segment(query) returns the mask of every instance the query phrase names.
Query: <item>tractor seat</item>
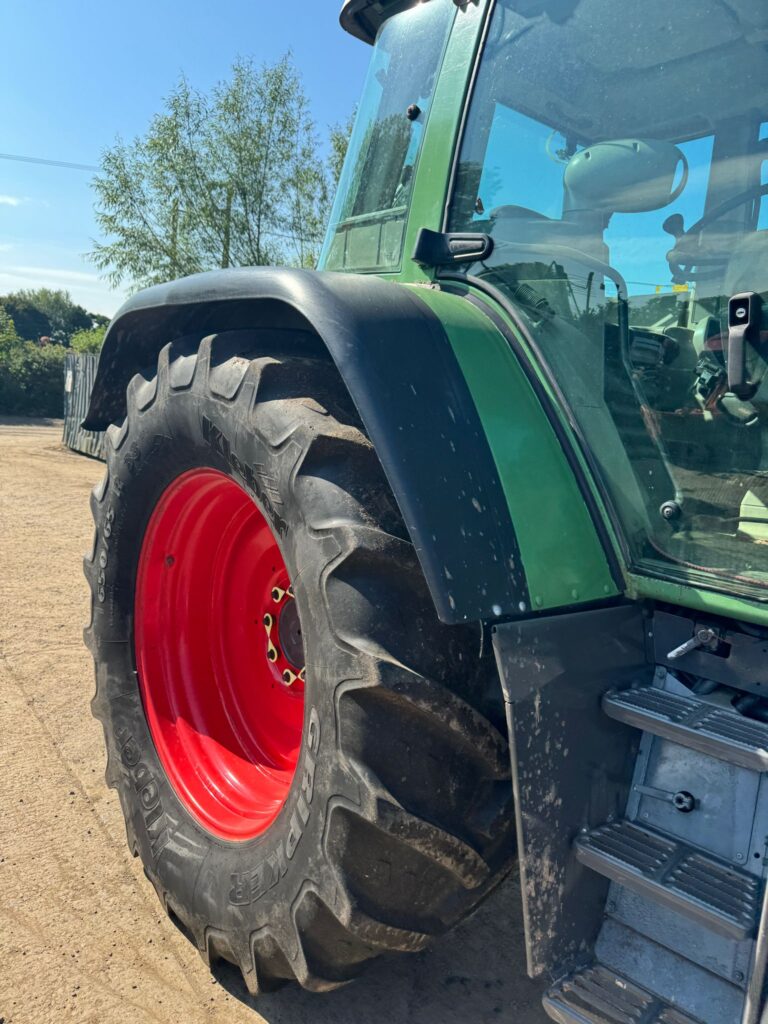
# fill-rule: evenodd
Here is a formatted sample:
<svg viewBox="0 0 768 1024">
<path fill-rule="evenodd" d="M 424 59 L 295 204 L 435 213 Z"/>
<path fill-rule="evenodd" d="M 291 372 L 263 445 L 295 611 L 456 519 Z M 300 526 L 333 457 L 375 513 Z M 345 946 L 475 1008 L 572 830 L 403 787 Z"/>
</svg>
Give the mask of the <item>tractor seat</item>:
<svg viewBox="0 0 768 1024">
<path fill-rule="evenodd" d="M 504 205 L 492 210 L 490 216 L 490 234 L 497 243 L 507 243 L 534 247 L 541 250 L 543 254 L 539 259 L 546 258 L 546 250 L 552 246 L 565 246 L 604 262 L 608 262 L 608 250 L 602 239 L 602 233 L 595 230 L 594 222 L 586 222 L 575 217 L 571 219 L 554 219 L 533 210 L 513 205 Z M 563 256 L 559 254 L 556 261 L 562 262 Z"/>
</svg>

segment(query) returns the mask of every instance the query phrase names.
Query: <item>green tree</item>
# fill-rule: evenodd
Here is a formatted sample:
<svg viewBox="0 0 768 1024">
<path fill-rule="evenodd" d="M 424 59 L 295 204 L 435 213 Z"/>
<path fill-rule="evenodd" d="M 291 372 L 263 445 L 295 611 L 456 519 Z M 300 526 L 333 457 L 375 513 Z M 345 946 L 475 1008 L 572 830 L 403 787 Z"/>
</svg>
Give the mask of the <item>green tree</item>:
<svg viewBox="0 0 768 1024">
<path fill-rule="evenodd" d="M 18 335 L 13 321 L 4 306 L 0 303 L 0 414 L 13 414 L 25 416 L 42 416 L 61 417 L 63 410 L 63 369 L 66 352 L 65 346 L 55 344 L 42 346 L 36 341 L 25 340 Z M 78 351 L 96 350 L 104 333 L 104 327 L 97 327 L 74 335 L 73 339 L 81 337 L 83 346 L 88 341 L 95 347 L 91 349 L 78 348 Z M 26 310 L 26 300 L 19 305 Z"/>
<path fill-rule="evenodd" d="M 354 109 L 345 123 L 332 125 L 329 136 L 330 152 L 328 160 L 328 167 L 331 181 L 334 189 L 338 184 L 345 160 L 356 115 L 356 109 Z"/>
<path fill-rule="evenodd" d="M 102 171 L 94 180 L 97 222 L 107 240 L 95 243 L 90 258 L 113 285 L 144 286 L 216 267 L 275 264 L 315 266 L 328 214 L 334 174 L 322 156 L 318 135 L 298 71 L 289 55 L 274 64 L 258 67 L 246 59 L 234 63 L 229 80 L 219 83 L 208 95 L 194 89 L 183 76 L 143 136 L 129 143 L 118 139 L 102 156 Z"/>
<path fill-rule="evenodd" d="M 40 337 L 46 336 L 67 347 L 70 338 L 76 331 L 89 329 L 97 322 L 103 319 L 100 315 L 92 314 L 73 301 L 68 291 L 42 287 L 35 289 L 24 289 L 0 298 L 0 302 L 14 321 L 18 335 L 28 341 L 38 341 Z"/>
<path fill-rule="evenodd" d="M 89 329 L 93 322 L 93 316 L 83 307 L 73 301 L 69 291 L 42 287 L 37 289 L 25 290 L 19 293 L 48 318 L 51 326 L 50 336 L 60 344 L 68 344 L 70 338 L 76 331 Z"/>
<path fill-rule="evenodd" d="M 63 289 L 38 288 L 25 293 L 41 312 L 45 313 L 50 322 L 52 339 L 60 344 L 68 344 L 71 337 L 78 331 L 87 331 L 93 324 L 93 316 L 84 307 L 73 301 L 71 294 Z"/>
<path fill-rule="evenodd" d="M 15 330 L 19 337 L 26 340 L 37 342 L 40 337 L 51 335 L 51 324 L 48 318 L 29 298 L 27 293 L 23 291 L 0 297 L 0 303 L 15 326 Z"/>
<path fill-rule="evenodd" d="M 20 344 L 20 340 L 16 331 L 14 321 L 4 307 L 0 304 L 0 349 L 7 349 L 14 345 Z"/>
<path fill-rule="evenodd" d="M 0 343 L 0 414 L 14 414 L 28 416 L 61 416 L 63 411 L 63 365 L 66 351 L 62 346 L 52 345 L 41 347 L 33 342 L 19 340 L 14 343 L 6 344 Z"/>
<path fill-rule="evenodd" d="M 97 326 L 89 329 L 76 332 L 70 339 L 70 346 L 73 351 L 81 353 L 97 353 L 100 351 L 106 331 L 105 326 Z"/>
</svg>

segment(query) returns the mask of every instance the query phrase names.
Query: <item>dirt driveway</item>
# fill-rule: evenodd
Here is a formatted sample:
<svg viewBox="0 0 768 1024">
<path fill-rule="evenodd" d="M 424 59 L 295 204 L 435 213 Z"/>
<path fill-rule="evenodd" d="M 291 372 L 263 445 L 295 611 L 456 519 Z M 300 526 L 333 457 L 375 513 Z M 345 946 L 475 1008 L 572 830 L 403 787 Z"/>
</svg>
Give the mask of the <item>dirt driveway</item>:
<svg viewBox="0 0 768 1024">
<path fill-rule="evenodd" d="M 62 449 L 59 423 L 0 421 L 0 1024 L 195 1022 L 294 1024 L 484 1024 L 488 1022 L 543 1024 L 539 988 L 524 976 L 522 930 L 515 881 L 508 882 L 477 915 L 431 951 L 406 959 L 378 963 L 355 985 L 326 996 L 312 996 L 292 988 L 252 1002 L 233 973 L 212 978 L 197 953 L 166 918 L 139 864 L 128 855 L 116 794 L 103 785 L 104 758 L 100 728 L 91 717 L 92 664 L 80 637 L 87 615 L 87 593 L 80 562 L 91 541 L 88 493 L 103 472 L 100 464 Z"/>
</svg>

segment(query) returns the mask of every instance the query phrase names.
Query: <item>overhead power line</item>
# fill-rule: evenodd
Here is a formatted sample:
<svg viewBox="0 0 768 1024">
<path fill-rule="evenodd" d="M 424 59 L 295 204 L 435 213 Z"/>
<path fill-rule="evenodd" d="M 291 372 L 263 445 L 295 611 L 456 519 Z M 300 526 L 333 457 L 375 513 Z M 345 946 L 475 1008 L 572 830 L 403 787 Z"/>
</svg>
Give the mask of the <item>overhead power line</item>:
<svg viewBox="0 0 768 1024">
<path fill-rule="evenodd" d="M 0 153 L 0 159 L 5 160 L 66 168 L 70 169 L 88 171 L 100 171 L 99 166 L 93 165 L 28 156 L 14 154 Z"/>
</svg>

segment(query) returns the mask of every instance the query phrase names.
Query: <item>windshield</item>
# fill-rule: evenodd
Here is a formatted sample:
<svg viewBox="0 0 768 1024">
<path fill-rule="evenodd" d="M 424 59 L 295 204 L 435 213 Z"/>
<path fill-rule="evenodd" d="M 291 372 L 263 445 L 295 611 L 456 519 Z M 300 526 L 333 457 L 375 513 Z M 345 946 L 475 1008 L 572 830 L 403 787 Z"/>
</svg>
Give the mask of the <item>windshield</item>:
<svg viewBox="0 0 768 1024">
<path fill-rule="evenodd" d="M 498 0 L 474 93 L 459 161 L 449 220 L 450 230 L 487 232 L 495 240 L 492 255 L 466 272 L 501 291 L 511 302 L 570 407 L 619 518 L 635 568 L 669 578 L 719 586 L 768 600 L 768 332 L 760 317 L 760 297 L 751 302 L 750 330 L 741 361 L 735 343 L 729 360 L 728 299 L 738 293 L 755 293 L 768 301 L 768 10 L 764 0 L 646 0 L 641 4 L 619 4 L 614 0 Z"/>
</svg>

